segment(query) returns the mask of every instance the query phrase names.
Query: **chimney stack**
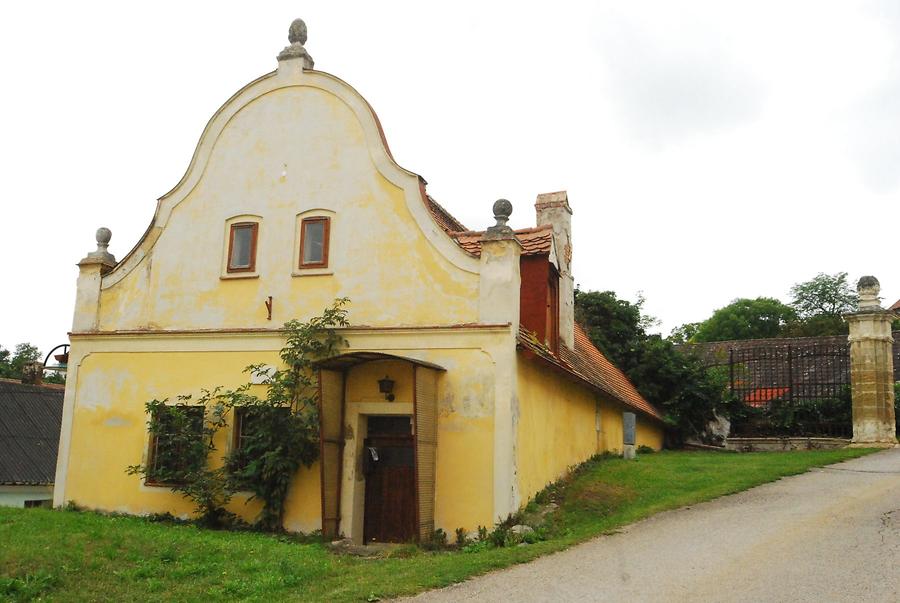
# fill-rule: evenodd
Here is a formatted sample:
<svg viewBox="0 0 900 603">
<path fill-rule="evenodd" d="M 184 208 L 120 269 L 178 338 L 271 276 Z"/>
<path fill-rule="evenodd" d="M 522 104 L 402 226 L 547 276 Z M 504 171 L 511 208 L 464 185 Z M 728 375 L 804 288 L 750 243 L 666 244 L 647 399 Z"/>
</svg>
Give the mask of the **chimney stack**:
<svg viewBox="0 0 900 603">
<path fill-rule="evenodd" d="M 535 205 L 537 226 L 552 225 L 554 242 L 560 275 L 559 292 L 559 333 L 563 344 L 570 349 L 574 349 L 574 278 L 571 271 L 572 251 L 571 222 L 572 211 L 569 205 L 566 191 L 559 191 L 550 193 L 538 194 Z"/>
</svg>

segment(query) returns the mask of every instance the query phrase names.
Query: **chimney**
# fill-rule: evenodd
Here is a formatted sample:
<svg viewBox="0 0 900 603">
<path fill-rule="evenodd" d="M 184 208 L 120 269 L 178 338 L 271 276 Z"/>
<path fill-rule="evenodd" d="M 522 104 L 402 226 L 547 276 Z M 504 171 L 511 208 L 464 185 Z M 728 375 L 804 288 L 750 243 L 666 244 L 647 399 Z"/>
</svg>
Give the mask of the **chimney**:
<svg viewBox="0 0 900 603">
<path fill-rule="evenodd" d="M 559 333 L 563 344 L 570 349 L 574 349 L 574 278 L 571 272 L 572 251 L 571 222 L 572 211 L 569 205 L 566 191 L 559 191 L 550 193 L 538 194 L 535 205 L 537 226 L 550 225 L 553 229 L 553 236 L 560 277 L 559 290 Z"/>
</svg>

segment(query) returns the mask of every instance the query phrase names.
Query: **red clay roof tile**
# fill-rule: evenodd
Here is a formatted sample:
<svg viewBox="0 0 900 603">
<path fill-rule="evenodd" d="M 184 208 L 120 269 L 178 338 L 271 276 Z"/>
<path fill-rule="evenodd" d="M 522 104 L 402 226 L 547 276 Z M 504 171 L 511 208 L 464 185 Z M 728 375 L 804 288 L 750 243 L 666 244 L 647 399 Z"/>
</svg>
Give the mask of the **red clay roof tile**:
<svg viewBox="0 0 900 603">
<path fill-rule="evenodd" d="M 548 224 L 540 227 L 515 230 L 515 236 L 522 246 L 522 255 L 534 255 L 549 254 L 552 248 L 552 227 Z M 465 251 L 480 257 L 481 249 L 481 240 L 484 235 L 484 231 L 463 231 L 461 232 L 447 232 Z"/>
<path fill-rule="evenodd" d="M 625 405 L 657 420 L 663 420 L 662 413 L 643 398 L 626 376 L 594 346 L 582 328 L 576 322 L 575 327 L 575 351 L 570 350 L 561 344 L 559 354 L 555 355 L 528 330 L 520 326 L 518 341 L 520 347 L 529 351 L 620 401 Z"/>
</svg>

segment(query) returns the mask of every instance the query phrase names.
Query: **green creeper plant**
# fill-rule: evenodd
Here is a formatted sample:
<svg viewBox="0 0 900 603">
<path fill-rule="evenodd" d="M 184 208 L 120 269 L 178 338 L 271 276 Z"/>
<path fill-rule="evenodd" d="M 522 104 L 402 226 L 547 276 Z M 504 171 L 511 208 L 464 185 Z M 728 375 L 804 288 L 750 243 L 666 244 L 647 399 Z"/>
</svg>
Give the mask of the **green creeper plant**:
<svg viewBox="0 0 900 603">
<path fill-rule="evenodd" d="M 272 369 L 260 364 L 248 366 L 245 370 L 254 376 L 257 385 L 247 383 L 235 389 L 216 388 L 204 391 L 191 405 L 191 395 L 178 396 L 176 405 L 169 404 L 169 399 L 151 401 L 145 405 L 149 416 L 148 429 L 158 443 L 147 464 L 128 466 L 127 473 L 144 475 L 148 481 L 167 485 L 193 502 L 200 523 L 213 527 L 236 523 L 238 518 L 224 509 L 236 491 L 248 491 L 264 503 L 254 526 L 267 531 L 282 530 L 287 494 L 296 472 L 302 466 L 310 467 L 319 457 L 319 425 L 318 392 L 314 364 L 318 360 L 335 355 L 346 342 L 336 329 L 349 326 L 346 298 L 339 298 L 320 315 L 305 322 L 293 320 L 285 324 L 286 342 L 280 353 L 283 368 Z M 240 446 L 233 446 L 225 457 L 223 466 L 212 469 L 208 466 L 208 455 L 215 450 L 214 435 L 228 423 L 228 414 L 239 409 L 244 426 Z M 202 407 L 202 412 L 192 411 L 191 407 Z M 265 388 L 265 394 L 257 395 L 260 387 Z"/>
<path fill-rule="evenodd" d="M 215 450 L 214 436 L 227 422 L 228 407 L 219 400 L 220 387 L 213 390 L 204 390 L 195 401 L 190 394 L 177 396 L 175 404 L 170 404 L 170 399 L 153 400 L 144 404 L 148 415 L 148 428 L 154 445 L 146 464 L 127 466 L 126 473 L 142 475 L 149 482 L 167 486 L 193 502 L 200 524 L 210 527 L 221 527 L 231 522 L 233 518 L 224 508 L 231 498 L 231 492 L 226 488 L 223 468 L 210 469 L 207 462 L 209 454 Z"/>
<path fill-rule="evenodd" d="M 287 340 L 280 354 L 284 367 L 270 371 L 261 365 L 250 365 L 246 370 L 261 380 L 266 390 L 265 396 L 257 396 L 249 384 L 222 394 L 223 401 L 228 408 L 243 407 L 248 428 L 241 447 L 235 447 L 226 457 L 225 466 L 230 489 L 249 491 L 264 504 L 255 525 L 263 530 L 274 531 L 282 529 L 286 497 L 295 474 L 301 466 L 310 467 L 319 457 L 319 426 L 318 393 L 314 369 L 314 361 L 335 355 L 346 342 L 335 328 L 350 326 L 345 306 L 349 300 L 341 297 L 320 315 L 305 322 L 293 320 L 285 324 Z"/>
</svg>

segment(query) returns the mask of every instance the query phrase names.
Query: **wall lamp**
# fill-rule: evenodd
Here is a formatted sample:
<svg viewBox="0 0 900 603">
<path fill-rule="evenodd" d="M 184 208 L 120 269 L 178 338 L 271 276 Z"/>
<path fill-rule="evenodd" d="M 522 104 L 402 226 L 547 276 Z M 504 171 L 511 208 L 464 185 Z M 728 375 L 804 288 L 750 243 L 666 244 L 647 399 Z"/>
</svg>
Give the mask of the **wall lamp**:
<svg viewBox="0 0 900 603">
<path fill-rule="evenodd" d="M 378 380 L 379 388 L 379 392 L 385 395 L 385 399 L 390 402 L 394 401 L 395 399 L 393 392 L 395 381 L 391 379 L 387 376 L 382 379 Z"/>
</svg>

